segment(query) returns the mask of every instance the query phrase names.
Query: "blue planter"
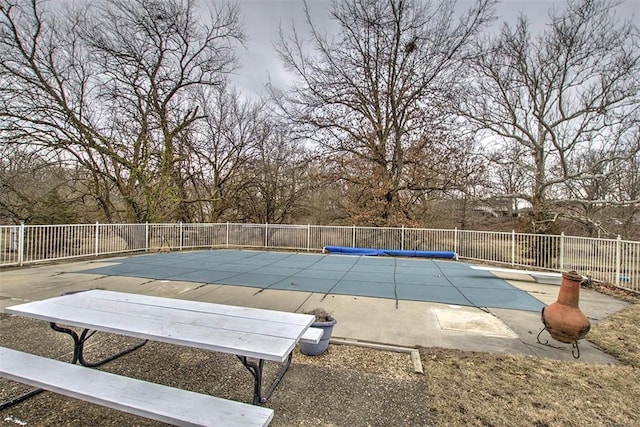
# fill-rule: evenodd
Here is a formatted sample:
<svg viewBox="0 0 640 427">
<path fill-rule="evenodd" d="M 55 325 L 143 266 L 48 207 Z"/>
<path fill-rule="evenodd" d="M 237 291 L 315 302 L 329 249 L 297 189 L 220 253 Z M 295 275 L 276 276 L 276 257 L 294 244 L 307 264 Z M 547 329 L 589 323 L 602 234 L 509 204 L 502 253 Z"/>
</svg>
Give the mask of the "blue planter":
<svg viewBox="0 0 640 427">
<path fill-rule="evenodd" d="M 337 323 L 336 319 L 332 318 L 328 321 L 324 322 L 315 321 L 311 326 L 315 328 L 323 329 L 323 334 L 318 344 L 313 344 L 300 342 L 299 347 L 301 352 L 306 355 L 311 356 L 319 355 L 325 352 L 328 347 L 334 325 Z"/>
</svg>

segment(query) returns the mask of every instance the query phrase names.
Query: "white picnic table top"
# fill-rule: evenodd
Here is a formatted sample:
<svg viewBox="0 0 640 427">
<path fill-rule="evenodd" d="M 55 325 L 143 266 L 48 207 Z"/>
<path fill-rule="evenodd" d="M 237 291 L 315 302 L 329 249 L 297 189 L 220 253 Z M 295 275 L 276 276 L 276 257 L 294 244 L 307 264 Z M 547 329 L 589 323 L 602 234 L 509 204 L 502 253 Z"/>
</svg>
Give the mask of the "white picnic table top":
<svg viewBox="0 0 640 427">
<path fill-rule="evenodd" d="M 299 340 L 316 318 L 312 315 L 302 314 L 151 296 L 100 290 L 90 290 L 8 307 L 5 312 L 64 325 L 113 333 L 157 341 L 266 360 L 284 362 Z"/>
</svg>

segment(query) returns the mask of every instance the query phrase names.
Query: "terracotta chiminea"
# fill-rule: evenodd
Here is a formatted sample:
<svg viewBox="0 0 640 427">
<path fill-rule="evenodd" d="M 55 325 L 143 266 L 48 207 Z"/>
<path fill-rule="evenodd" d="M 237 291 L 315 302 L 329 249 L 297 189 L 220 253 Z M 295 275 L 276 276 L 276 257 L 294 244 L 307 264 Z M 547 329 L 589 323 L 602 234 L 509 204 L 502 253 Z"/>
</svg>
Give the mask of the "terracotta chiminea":
<svg viewBox="0 0 640 427">
<path fill-rule="evenodd" d="M 577 356 L 574 352 L 574 358 L 579 358 L 579 352 L 578 341 L 586 336 L 590 329 L 590 322 L 583 312 L 579 308 L 579 300 L 580 284 L 582 280 L 582 276 L 573 271 L 562 274 L 562 281 L 556 302 L 542 309 L 542 322 L 545 326 L 543 330 L 547 330 L 553 339 L 561 342 L 572 344 L 577 351 Z M 540 334 L 538 334 L 538 342 L 540 342 L 539 338 Z"/>
</svg>

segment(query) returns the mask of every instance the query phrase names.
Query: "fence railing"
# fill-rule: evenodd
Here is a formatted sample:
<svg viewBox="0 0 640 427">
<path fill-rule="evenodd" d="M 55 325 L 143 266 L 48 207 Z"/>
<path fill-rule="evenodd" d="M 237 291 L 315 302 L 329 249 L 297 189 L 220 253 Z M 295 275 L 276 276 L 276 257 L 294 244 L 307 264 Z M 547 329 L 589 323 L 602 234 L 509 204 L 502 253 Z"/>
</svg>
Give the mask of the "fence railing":
<svg viewBox="0 0 640 427">
<path fill-rule="evenodd" d="M 602 239 L 554 235 L 543 235 L 508 232 L 403 228 L 382 228 L 347 226 L 217 223 L 205 224 L 96 224 L 74 225 L 28 225 L 0 226 L 0 266 L 18 266 L 46 261 L 147 251 L 237 247 L 252 248 L 283 249 L 301 251 L 320 251 L 326 246 L 342 246 L 401 250 L 454 251 L 462 259 L 553 271 L 575 270 L 582 274 L 635 291 L 640 291 L 640 242 L 617 239 Z"/>
</svg>

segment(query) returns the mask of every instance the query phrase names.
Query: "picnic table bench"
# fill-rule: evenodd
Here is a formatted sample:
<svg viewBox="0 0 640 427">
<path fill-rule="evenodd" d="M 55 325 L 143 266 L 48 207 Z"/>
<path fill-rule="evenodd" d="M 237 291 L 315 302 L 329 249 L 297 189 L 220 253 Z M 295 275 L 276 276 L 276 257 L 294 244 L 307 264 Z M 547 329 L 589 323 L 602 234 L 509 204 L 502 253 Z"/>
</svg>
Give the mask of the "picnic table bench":
<svg viewBox="0 0 640 427">
<path fill-rule="evenodd" d="M 83 369 L 100 365 L 105 361 L 93 362 L 87 361 L 83 353 L 85 343 L 96 331 L 100 331 L 139 338 L 143 342 L 104 360 L 109 360 L 142 345 L 148 340 L 157 341 L 235 355 L 254 377 L 254 405 L 266 402 L 289 368 L 295 346 L 299 341 L 318 342 L 323 330 L 309 327 L 316 318 L 310 315 L 142 295 L 100 290 L 90 290 L 5 308 L 6 313 L 25 316 L 49 322 L 52 329 L 69 335 L 74 341 L 73 364 L 64 364 Z M 263 366 L 266 361 L 278 362 L 282 365 L 271 385 L 263 392 Z M 146 390 L 153 390 L 161 395 L 175 393 L 154 386 L 141 385 Z M 97 393 L 96 388 L 87 384 L 84 390 L 87 399 Z M 50 366 L 57 371 L 67 370 L 67 366 L 60 368 L 58 362 Z M 115 381 L 124 389 L 129 378 Z M 12 353 L 14 359 L 28 359 Z M 239 409 L 236 414 L 242 418 L 244 411 Z M 83 332 L 79 333 L 69 327 L 81 328 Z M 77 397 L 82 397 L 83 393 L 74 392 Z M 122 395 L 121 402 L 126 400 L 126 396 Z"/>
<path fill-rule="evenodd" d="M 171 424 L 183 426 L 267 426 L 272 419 L 274 411 L 271 409 L 215 397 L 122 376 L 44 357 L 0 347 L 0 373 L 9 379 L 100 405 Z"/>
</svg>

